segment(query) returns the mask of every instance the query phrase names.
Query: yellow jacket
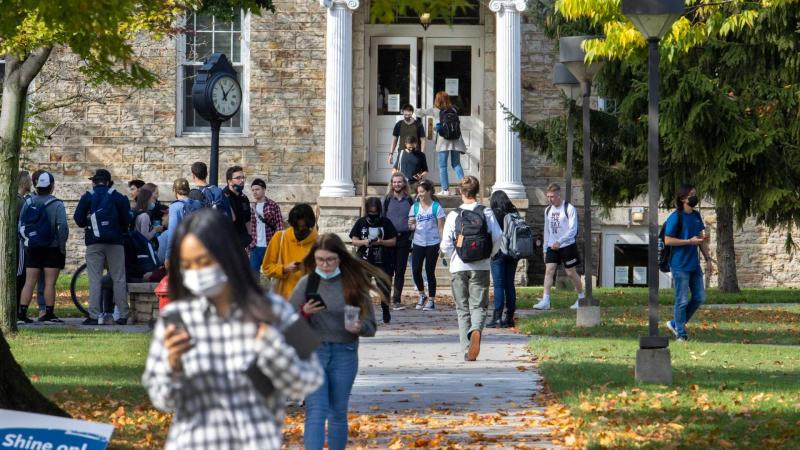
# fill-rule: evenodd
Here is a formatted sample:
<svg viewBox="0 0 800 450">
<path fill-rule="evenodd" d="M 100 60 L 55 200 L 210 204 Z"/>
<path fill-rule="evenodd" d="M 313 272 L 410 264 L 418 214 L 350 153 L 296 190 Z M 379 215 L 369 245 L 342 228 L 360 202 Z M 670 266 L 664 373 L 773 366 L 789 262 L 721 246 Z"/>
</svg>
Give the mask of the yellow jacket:
<svg viewBox="0 0 800 450">
<path fill-rule="evenodd" d="M 309 252 L 312 246 L 317 241 L 318 233 L 314 228 L 306 239 L 299 242 L 295 236 L 293 227 L 283 231 L 277 231 L 270 240 L 266 254 L 262 262 L 261 270 L 263 274 L 273 279 L 273 290 L 287 300 L 299 280 L 305 273 L 302 264 L 299 270 L 289 273 L 284 273 L 284 266 L 292 262 L 302 262 Z"/>
</svg>

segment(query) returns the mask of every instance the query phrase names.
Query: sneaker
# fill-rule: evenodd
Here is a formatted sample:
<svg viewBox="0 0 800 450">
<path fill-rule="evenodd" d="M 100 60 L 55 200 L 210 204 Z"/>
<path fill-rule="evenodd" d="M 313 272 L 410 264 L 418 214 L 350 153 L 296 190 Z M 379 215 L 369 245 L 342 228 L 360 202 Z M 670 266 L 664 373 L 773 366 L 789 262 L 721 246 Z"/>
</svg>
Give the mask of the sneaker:
<svg viewBox="0 0 800 450">
<path fill-rule="evenodd" d="M 17 324 L 27 324 L 34 323 L 34 320 L 33 320 L 26 316 L 19 316 L 18 314 L 17 320 Z"/>
<path fill-rule="evenodd" d="M 416 305 L 415 309 L 418 310 L 422 310 L 426 302 L 427 298 L 424 294 L 420 294 L 418 302 Z"/>
<path fill-rule="evenodd" d="M 118 325 L 127 325 L 128 319 L 129 318 L 120 318 L 115 321 L 115 323 Z"/>
<path fill-rule="evenodd" d="M 575 310 L 576 310 L 580 307 L 579 306 L 580 299 L 577 299 L 574 304 L 570 306 L 570 309 Z"/>
<path fill-rule="evenodd" d="M 52 313 L 48 313 L 38 318 L 38 322 L 42 322 L 63 323 L 63 320 L 59 318 Z"/>
<path fill-rule="evenodd" d="M 550 304 L 549 300 L 539 299 L 539 301 L 533 308 L 536 310 L 549 310 L 550 308 Z"/>
<path fill-rule="evenodd" d="M 399 311 L 404 310 L 407 308 L 399 302 L 395 302 L 393 305 L 393 310 L 395 311 Z"/>
<path fill-rule="evenodd" d="M 391 320 L 391 315 L 389 305 L 386 303 L 381 303 L 382 315 L 383 323 L 385 324 L 389 324 Z"/>
<path fill-rule="evenodd" d="M 114 314 L 108 314 L 108 313 L 103 315 L 103 323 L 109 325 L 110 325 L 116 322 L 115 321 L 113 315 Z"/>
<path fill-rule="evenodd" d="M 450 194 L 449 190 L 442 190 L 435 195 L 440 196 L 449 196 Z"/>
<path fill-rule="evenodd" d="M 467 361 L 475 361 L 480 352 L 481 334 L 480 330 L 474 330 L 470 335 L 470 341 L 467 356 Z"/>
<path fill-rule="evenodd" d="M 432 298 L 429 298 L 422 309 L 424 311 L 430 311 L 435 310 L 435 306 L 434 301 Z"/>
<path fill-rule="evenodd" d="M 688 336 L 679 336 L 678 338 L 677 336 L 676 342 L 687 343 L 689 339 Z"/>
<path fill-rule="evenodd" d="M 677 331 L 672 320 L 666 322 L 666 327 L 674 334 L 676 338 L 679 338 L 678 332 Z"/>
<path fill-rule="evenodd" d="M 87 326 L 99 325 L 99 323 L 97 319 L 87 318 L 82 322 L 82 325 L 89 325 Z"/>
</svg>

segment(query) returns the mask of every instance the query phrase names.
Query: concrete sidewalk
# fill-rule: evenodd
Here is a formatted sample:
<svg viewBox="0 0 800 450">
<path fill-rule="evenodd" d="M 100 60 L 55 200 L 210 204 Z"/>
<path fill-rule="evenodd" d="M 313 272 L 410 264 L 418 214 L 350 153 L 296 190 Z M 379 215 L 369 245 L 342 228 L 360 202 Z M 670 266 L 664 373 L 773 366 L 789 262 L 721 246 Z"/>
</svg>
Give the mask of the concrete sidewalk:
<svg viewBox="0 0 800 450">
<path fill-rule="evenodd" d="M 438 310 L 427 312 L 414 310 L 394 311 L 391 325 L 380 324 L 377 337 L 362 339 L 359 351 L 360 367 L 350 402 L 351 412 L 403 425 L 389 433 L 379 435 L 369 442 L 371 448 L 385 448 L 394 442 L 396 448 L 404 448 L 397 436 L 409 436 L 415 439 L 439 436 L 443 442 L 451 441 L 467 448 L 486 446 L 493 448 L 555 448 L 550 442 L 548 429 L 539 426 L 542 409 L 537 403 L 536 395 L 541 389 L 539 376 L 526 349 L 529 338 L 506 330 L 486 330 L 477 362 L 465 362 L 459 349 L 456 313 L 452 306 L 437 305 Z"/>
</svg>

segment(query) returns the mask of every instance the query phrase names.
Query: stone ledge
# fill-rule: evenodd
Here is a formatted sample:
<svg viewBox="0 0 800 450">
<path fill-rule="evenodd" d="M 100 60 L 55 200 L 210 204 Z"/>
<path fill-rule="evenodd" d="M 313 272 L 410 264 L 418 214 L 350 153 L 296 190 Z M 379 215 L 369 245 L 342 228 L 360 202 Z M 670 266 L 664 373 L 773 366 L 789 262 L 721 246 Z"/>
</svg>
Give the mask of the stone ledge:
<svg viewBox="0 0 800 450">
<path fill-rule="evenodd" d="M 129 293 L 146 294 L 154 294 L 154 290 L 158 285 L 158 283 L 128 283 L 127 285 Z"/>
<path fill-rule="evenodd" d="M 359 197 L 319 197 L 317 201 L 320 208 L 361 208 L 362 203 L 362 199 L 359 195 Z"/>
<path fill-rule="evenodd" d="M 179 137 L 174 137 L 169 142 L 170 147 L 210 147 L 211 143 L 211 137 L 208 135 L 186 135 Z M 220 147 L 255 147 L 255 138 L 244 136 L 220 136 Z"/>
</svg>

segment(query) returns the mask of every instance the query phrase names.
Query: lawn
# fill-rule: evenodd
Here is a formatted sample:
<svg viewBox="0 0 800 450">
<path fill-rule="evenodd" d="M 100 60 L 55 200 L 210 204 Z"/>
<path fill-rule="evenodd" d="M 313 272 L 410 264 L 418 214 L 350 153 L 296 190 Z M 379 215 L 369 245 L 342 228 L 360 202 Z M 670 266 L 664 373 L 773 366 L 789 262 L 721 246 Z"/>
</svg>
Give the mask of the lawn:
<svg viewBox="0 0 800 450">
<path fill-rule="evenodd" d="M 685 344 L 671 343 L 674 384 L 670 386 L 637 384 L 634 379 L 634 367 L 638 336 L 647 332 L 646 307 L 612 307 L 603 309 L 603 326 L 577 330 L 573 311 L 563 310 L 549 311 L 521 321 L 520 330 L 535 335 L 530 344 L 547 385 L 578 421 L 581 432 L 577 442 L 591 448 L 656 448 L 660 449 L 733 448 L 800 448 L 800 306 L 751 309 L 735 308 L 705 308 L 700 310 L 688 328 L 692 340 Z M 671 309 L 661 307 L 661 317 L 671 317 Z"/>
</svg>

